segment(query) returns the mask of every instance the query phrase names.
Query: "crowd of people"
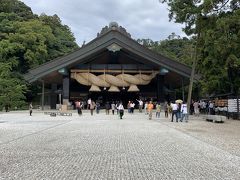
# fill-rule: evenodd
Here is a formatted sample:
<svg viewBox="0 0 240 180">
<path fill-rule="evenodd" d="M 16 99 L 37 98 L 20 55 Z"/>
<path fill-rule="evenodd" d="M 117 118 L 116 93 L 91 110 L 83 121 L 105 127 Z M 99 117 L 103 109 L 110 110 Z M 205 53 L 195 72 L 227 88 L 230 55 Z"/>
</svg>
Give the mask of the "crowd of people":
<svg viewBox="0 0 240 180">
<path fill-rule="evenodd" d="M 144 101 L 140 99 L 136 99 L 135 101 L 128 101 L 127 106 L 126 104 L 127 112 L 130 114 L 134 114 L 134 109 L 138 109 L 139 113 L 145 112 L 143 113 L 147 115 L 148 115 L 148 119 L 151 120 L 153 116 L 153 112 L 155 109 L 155 116 L 156 118 L 160 118 L 160 113 L 164 111 L 164 117 L 166 118 L 170 118 L 172 123 L 175 119 L 176 122 L 184 122 L 182 121 L 188 122 L 188 115 L 189 115 L 187 103 L 180 100 L 181 101 L 174 101 L 170 103 L 166 101 L 163 103 L 148 101 Z M 87 101 L 87 109 L 89 109 L 92 116 L 94 113 L 94 109 L 98 115 L 100 111 L 100 109 L 105 109 L 105 110 L 106 115 L 113 114 L 111 115 L 118 114 L 121 120 L 124 114 L 124 106 L 122 102 L 118 101 L 106 102 L 104 106 L 103 104 L 102 107 L 98 101 L 94 102 L 90 97 Z M 199 101 L 193 101 L 190 105 L 190 114 L 193 115 L 193 114 L 197 116 L 201 113 L 206 113 L 213 114 L 213 112 L 214 104 L 210 101 L 211 102 Z M 79 115 L 82 115 L 82 110 L 84 107 L 84 102 L 80 102 L 78 99 L 76 102 L 75 100 L 75 106 Z"/>
<path fill-rule="evenodd" d="M 144 101 L 140 99 L 136 99 L 135 101 L 128 101 L 126 106 L 128 114 L 134 114 L 134 110 L 136 109 L 136 101 L 139 112 L 140 113 L 144 112 L 145 115 L 148 115 L 148 119 L 151 120 L 153 115 L 153 111 L 155 108 L 155 117 L 160 119 L 160 114 L 163 110 L 165 118 L 170 118 L 172 123 L 175 119 L 176 122 L 184 122 L 182 121 L 188 122 L 188 114 L 192 115 L 199 116 L 200 113 L 207 114 L 211 114 L 211 115 L 215 114 L 215 109 L 213 101 L 191 101 L 189 112 L 188 113 L 188 108 L 187 103 L 180 100 L 177 100 L 170 103 L 166 101 L 163 103 L 148 101 Z M 122 119 L 124 112 L 124 104 L 120 101 L 111 102 L 107 101 L 104 106 L 100 106 L 100 102 L 96 101 L 96 102 L 90 98 L 86 102 L 78 100 L 76 100 L 74 104 L 78 114 L 80 117 L 82 114 L 82 110 L 85 109 L 85 103 L 86 105 L 86 109 L 90 110 L 90 114 L 93 115 L 95 110 L 98 115 L 101 108 L 105 109 L 107 115 L 111 114 L 113 115 L 116 113 Z M 32 111 L 33 107 L 31 102 L 29 105 L 29 111 L 31 117 Z"/>
</svg>

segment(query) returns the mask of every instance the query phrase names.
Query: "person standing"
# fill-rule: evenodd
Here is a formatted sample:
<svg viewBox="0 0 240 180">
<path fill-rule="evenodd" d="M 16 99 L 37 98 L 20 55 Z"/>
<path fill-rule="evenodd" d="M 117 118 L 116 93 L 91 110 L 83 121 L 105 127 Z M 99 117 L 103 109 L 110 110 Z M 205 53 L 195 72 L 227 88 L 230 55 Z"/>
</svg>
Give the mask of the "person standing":
<svg viewBox="0 0 240 180">
<path fill-rule="evenodd" d="M 78 99 L 75 103 L 76 108 L 79 116 L 82 115 L 81 104 L 81 103 Z"/>
<path fill-rule="evenodd" d="M 127 107 L 128 109 L 128 113 L 131 113 L 131 106 L 130 108 L 131 101 L 128 101 Z"/>
<path fill-rule="evenodd" d="M 114 102 L 112 102 L 111 106 L 112 114 L 114 115 L 115 110 L 116 106 Z"/>
<path fill-rule="evenodd" d="M 183 117 L 185 120 L 185 122 L 188 122 L 188 116 L 187 105 L 184 101 L 181 107 L 182 116 L 181 117 L 181 122 L 183 122 Z"/>
<path fill-rule="evenodd" d="M 178 114 L 177 116 L 178 110 L 178 105 L 176 103 L 172 103 L 171 105 L 172 111 L 172 118 L 171 122 L 173 122 L 174 114 L 176 118 L 176 122 L 178 122 Z"/>
<path fill-rule="evenodd" d="M 29 105 L 29 111 L 31 117 L 32 115 L 32 111 L 33 107 L 31 102 Z"/>
<path fill-rule="evenodd" d="M 147 111 L 148 104 L 147 100 L 144 105 L 144 109 L 146 116 L 148 113 L 148 109 Z"/>
<path fill-rule="evenodd" d="M 106 102 L 105 106 L 106 110 L 106 114 L 109 115 L 110 106 L 109 102 Z"/>
<path fill-rule="evenodd" d="M 211 100 L 209 103 L 209 113 L 210 115 L 214 115 L 215 114 L 214 111 L 214 104 Z"/>
<path fill-rule="evenodd" d="M 180 103 L 176 104 L 178 105 L 177 113 L 178 119 L 181 119 L 182 116 L 181 107 L 182 104 Z"/>
<path fill-rule="evenodd" d="M 190 106 L 190 115 L 193 115 L 194 111 L 194 105 L 193 107 L 194 101 L 192 99 Z"/>
<path fill-rule="evenodd" d="M 199 116 L 199 105 L 198 101 L 195 101 L 193 105 L 194 109 L 194 112 L 195 116 Z"/>
<path fill-rule="evenodd" d="M 5 111 L 8 112 L 9 111 L 9 107 L 7 103 L 5 106 Z"/>
<path fill-rule="evenodd" d="M 172 113 L 172 108 L 171 103 L 168 103 L 167 107 L 168 109 L 168 115 L 171 119 Z"/>
<path fill-rule="evenodd" d="M 96 105 L 96 113 L 99 114 L 100 110 L 100 104 L 97 100 Z"/>
<path fill-rule="evenodd" d="M 161 107 L 160 103 L 157 103 L 156 108 L 156 118 L 160 118 Z"/>
<path fill-rule="evenodd" d="M 139 112 L 142 113 L 143 103 L 144 102 L 140 99 L 141 100 L 137 100 L 139 104 Z"/>
<path fill-rule="evenodd" d="M 168 105 L 166 101 L 165 102 L 163 106 L 163 109 L 165 113 L 165 118 L 168 118 Z"/>
<path fill-rule="evenodd" d="M 93 101 L 91 101 L 90 108 L 91 115 L 93 115 L 93 112 L 96 106 L 95 102 Z"/>
<path fill-rule="evenodd" d="M 134 112 L 135 103 L 132 101 L 130 104 L 131 113 L 133 114 Z"/>
<path fill-rule="evenodd" d="M 153 108 L 154 107 L 152 103 L 152 101 L 150 101 L 147 107 L 148 112 L 149 116 L 149 120 L 153 119 L 152 118 L 152 114 Z"/>
<path fill-rule="evenodd" d="M 90 109 L 91 102 L 92 102 L 91 98 L 89 98 L 87 102 L 87 109 Z"/>
<path fill-rule="evenodd" d="M 119 109 L 118 108 L 120 104 L 118 100 L 117 103 L 115 105 L 117 112 L 117 116 L 119 113 Z"/>
<path fill-rule="evenodd" d="M 117 107 L 119 111 L 120 120 L 121 118 L 122 120 L 122 118 L 124 114 L 124 106 L 123 106 L 121 101 L 118 107 Z"/>
</svg>

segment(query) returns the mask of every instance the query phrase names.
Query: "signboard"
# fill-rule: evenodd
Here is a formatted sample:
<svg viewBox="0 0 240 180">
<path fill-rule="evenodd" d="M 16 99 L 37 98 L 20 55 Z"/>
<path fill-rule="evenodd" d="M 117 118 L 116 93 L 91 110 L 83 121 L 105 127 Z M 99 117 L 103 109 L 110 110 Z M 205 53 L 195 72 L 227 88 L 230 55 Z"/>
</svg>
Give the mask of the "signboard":
<svg viewBox="0 0 240 180">
<path fill-rule="evenodd" d="M 228 99 L 228 112 L 233 112 L 237 113 L 239 111 L 238 108 L 240 105 L 240 101 L 239 101 L 236 99 Z"/>
</svg>

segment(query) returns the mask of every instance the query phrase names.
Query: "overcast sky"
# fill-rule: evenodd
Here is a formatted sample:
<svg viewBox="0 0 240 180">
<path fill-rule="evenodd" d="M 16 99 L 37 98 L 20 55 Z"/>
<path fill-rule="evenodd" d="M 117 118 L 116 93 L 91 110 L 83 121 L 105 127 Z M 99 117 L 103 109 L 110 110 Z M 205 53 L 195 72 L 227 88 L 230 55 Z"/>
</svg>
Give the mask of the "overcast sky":
<svg viewBox="0 0 240 180">
<path fill-rule="evenodd" d="M 109 25 L 110 22 L 114 21 L 125 28 L 131 34 L 133 39 L 149 38 L 156 41 L 165 39 L 174 31 L 177 35 L 186 36 L 182 31 L 183 25 L 177 24 L 173 22 L 169 22 L 167 6 L 159 3 L 159 0 L 21 0 L 32 9 L 33 13 L 40 15 L 42 13 L 49 15 L 57 14 L 63 22 L 61 23 L 68 25 L 73 33 L 78 44 L 81 45 L 84 41 L 88 42 L 96 37 L 96 35 L 104 26 Z"/>
</svg>

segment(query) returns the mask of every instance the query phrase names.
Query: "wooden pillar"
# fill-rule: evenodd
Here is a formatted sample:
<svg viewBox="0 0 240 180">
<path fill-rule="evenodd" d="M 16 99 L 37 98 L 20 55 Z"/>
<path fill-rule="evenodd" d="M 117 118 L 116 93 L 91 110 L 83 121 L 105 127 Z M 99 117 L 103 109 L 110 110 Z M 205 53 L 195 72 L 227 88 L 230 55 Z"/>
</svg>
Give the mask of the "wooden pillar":
<svg viewBox="0 0 240 180">
<path fill-rule="evenodd" d="M 184 92 L 185 94 L 184 89 L 184 84 L 183 77 L 181 78 L 182 84 L 182 100 L 185 101 L 185 95 Z"/>
<path fill-rule="evenodd" d="M 162 75 L 158 74 L 157 77 L 157 100 L 161 102 L 164 102 L 165 98 L 164 87 L 164 75 Z"/>
<path fill-rule="evenodd" d="M 44 103 L 45 89 L 45 83 L 43 79 L 42 82 L 42 91 L 41 95 L 42 93 L 41 102 L 42 110 L 44 110 L 44 104 L 46 103 Z"/>
<path fill-rule="evenodd" d="M 69 97 L 70 91 L 69 90 L 70 84 L 70 80 L 69 76 L 64 76 L 63 79 L 63 104 L 67 104 L 69 101 Z"/>
<path fill-rule="evenodd" d="M 50 101 L 50 105 L 51 109 L 56 109 L 57 95 L 56 93 L 57 89 L 57 84 L 51 84 L 51 90 Z"/>
</svg>

